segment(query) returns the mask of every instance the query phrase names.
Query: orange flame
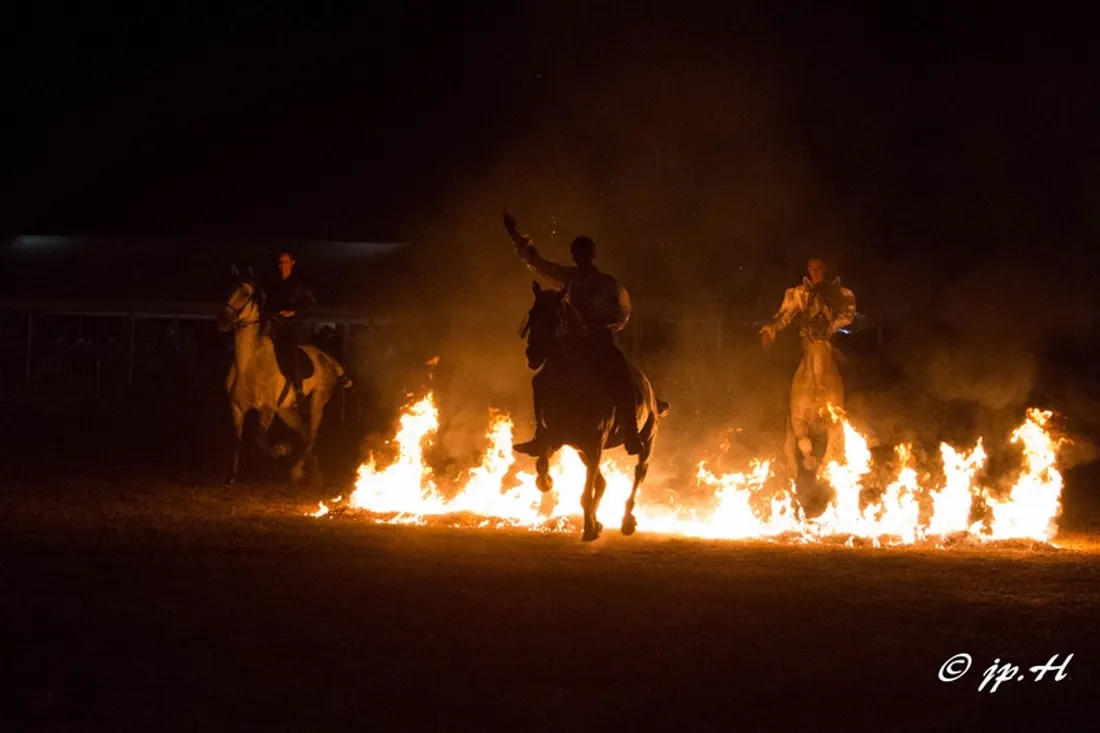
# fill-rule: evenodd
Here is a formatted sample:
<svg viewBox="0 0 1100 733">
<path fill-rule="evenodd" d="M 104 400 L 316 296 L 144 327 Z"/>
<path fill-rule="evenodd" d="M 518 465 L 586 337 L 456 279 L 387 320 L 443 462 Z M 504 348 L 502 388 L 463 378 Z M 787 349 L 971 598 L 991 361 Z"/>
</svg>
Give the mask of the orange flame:
<svg viewBox="0 0 1100 733">
<path fill-rule="evenodd" d="M 821 516 L 806 519 L 797 509 L 792 485 L 775 490 L 772 460 L 752 460 L 747 471 L 716 475 L 700 462 L 695 480 L 714 491 L 709 507 L 688 509 L 673 502 L 648 502 L 643 486 L 635 511 L 639 527 L 647 532 L 719 539 L 794 537 L 806 542 L 831 537 L 865 538 L 877 544 L 908 544 L 962 534 L 983 540 L 1030 539 L 1049 542 L 1055 536 L 1063 479 L 1055 466 L 1058 451 L 1067 439 L 1052 437 L 1047 428 L 1052 413 L 1032 409 L 1010 439 L 1024 448 L 1024 466 L 1008 497 L 995 498 L 975 481 L 987 458 L 981 439 L 967 452 L 941 443 L 943 484 L 922 487 L 910 444 L 896 446 L 897 473 L 878 499 L 861 506 L 874 463 L 866 438 L 850 424 L 842 411 L 829 405 L 829 413 L 843 431 L 843 454 L 821 468 L 817 477 L 832 489 L 832 499 Z M 517 470 L 512 449 L 513 427 L 508 415 L 490 411 L 489 446 L 479 465 L 468 471 L 453 498 L 443 496 L 424 461 L 424 449 L 438 429 L 438 413 L 432 392 L 406 407 L 393 442 L 398 458 L 381 468 L 373 458 L 361 468 L 347 507 L 386 516 L 380 522 L 423 524 L 427 517 L 460 514 L 481 517 L 477 526 L 505 525 L 543 531 L 563 529 L 581 515 L 580 499 L 586 469 L 575 450 L 564 448 L 549 468 L 555 489 L 545 496 L 537 490 L 535 473 Z M 633 470 L 622 470 L 614 458 L 606 458 L 600 466 L 608 485 L 597 518 L 607 526 L 617 526 L 631 489 Z M 976 501 L 992 517 L 988 525 L 970 519 Z M 322 502 L 313 517 L 332 515 L 332 508 Z"/>
</svg>

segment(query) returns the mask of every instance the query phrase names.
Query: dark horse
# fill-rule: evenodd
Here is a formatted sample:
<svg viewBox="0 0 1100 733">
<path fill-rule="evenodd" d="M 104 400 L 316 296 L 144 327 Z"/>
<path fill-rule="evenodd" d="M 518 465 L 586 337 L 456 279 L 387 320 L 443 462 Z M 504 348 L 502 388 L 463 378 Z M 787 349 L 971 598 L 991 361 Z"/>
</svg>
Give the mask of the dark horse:
<svg viewBox="0 0 1100 733">
<path fill-rule="evenodd" d="M 587 469 L 582 501 L 584 513 L 584 542 L 597 539 L 603 527 L 595 517 L 607 483 L 599 468 L 603 450 L 622 446 L 621 429 L 613 400 L 590 363 L 583 344 L 587 332 L 576 311 L 564 297 L 564 291 L 542 289 L 536 281 L 533 285 L 535 301 L 521 328 L 520 335 L 527 338 L 527 366 L 536 373 L 535 380 L 542 380 L 546 395 L 543 417 L 547 432 L 548 447 L 537 460 L 538 486 L 544 493 L 552 488 L 548 459 L 563 446 L 570 445 L 578 451 Z M 642 426 L 639 432 L 643 448 L 635 468 L 633 487 L 625 509 L 621 527 L 623 534 L 630 535 L 637 529 L 633 511 L 637 491 L 646 476 L 658 429 L 658 418 L 667 415 L 668 403 L 658 400 L 648 379 L 639 369 L 631 367 L 637 407 L 634 417 Z"/>
</svg>

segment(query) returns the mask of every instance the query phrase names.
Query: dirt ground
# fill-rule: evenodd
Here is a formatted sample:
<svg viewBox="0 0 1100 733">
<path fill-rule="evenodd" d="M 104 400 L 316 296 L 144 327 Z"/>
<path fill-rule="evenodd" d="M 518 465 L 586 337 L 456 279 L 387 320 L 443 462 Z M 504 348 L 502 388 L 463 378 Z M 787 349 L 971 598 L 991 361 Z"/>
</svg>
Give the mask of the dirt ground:
<svg viewBox="0 0 1100 733">
<path fill-rule="evenodd" d="M 56 479 L 8 484 L 0 496 L 0 581 L 9 701 L 1 708 L 7 730 L 332 730 L 608 730 L 937 730 L 1052 729 L 1090 720 L 1100 708 L 1096 695 L 1100 646 L 1093 621 L 1100 601 L 1100 547 L 1090 536 L 1063 537 L 1064 549 L 880 550 L 700 541 L 613 533 L 588 546 L 571 535 L 385 526 L 349 519 L 313 519 L 301 515 L 320 497 L 272 484 L 228 488 L 165 482 Z M 979 692 L 983 671 L 997 660 L 1018 665 L 1028 678 Z M 1065 680 L 1035 682 L 1027 668 L 1072 653 Z M 941 683 L 937 671 L 951 656 L 972 654 L 973 666 L 959 682 Z"/>
</svg>

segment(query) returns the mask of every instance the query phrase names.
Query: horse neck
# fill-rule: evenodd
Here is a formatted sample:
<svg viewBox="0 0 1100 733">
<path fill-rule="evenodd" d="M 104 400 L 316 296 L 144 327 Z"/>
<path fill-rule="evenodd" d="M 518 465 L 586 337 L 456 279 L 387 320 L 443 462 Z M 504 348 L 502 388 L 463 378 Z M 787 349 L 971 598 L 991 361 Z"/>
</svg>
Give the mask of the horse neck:
<svg viewBox="0 0 1100 733">
<path fill-rule="evenodd" d="M 585 335 L 582 326 L 579 321 L 570 320 L 566 331 L 559 337 L 556 349 L 547 361 L 547 370 L 558 374 L 568 383 L 579 386 L 588 382 L 591 376 L 592 369 L 584 348 L 584 341 Z M 577 394 L 585 393 L 582 388 Z"/>
<path fill-rule="evenodd" d="M 803 343 L 803 363 L 810 372 L 816 375 L 822 374 L 835 369 L 832 344 L 828 341 L 813 341 L 806 339 Z"/>
<path fill-rule="evenodd" d="M 242 319 L 248 323 L 238 329 L 235 335 L 234 348 L 235 362 L 239 373 L 244 372 L 249 364 L 253 363 L 257 357 L 269 349 L 274 349 L 270 338 L 264 335 L 256 313 L 250 313 L 246 318 L 242 314 Z"/>
</svg>

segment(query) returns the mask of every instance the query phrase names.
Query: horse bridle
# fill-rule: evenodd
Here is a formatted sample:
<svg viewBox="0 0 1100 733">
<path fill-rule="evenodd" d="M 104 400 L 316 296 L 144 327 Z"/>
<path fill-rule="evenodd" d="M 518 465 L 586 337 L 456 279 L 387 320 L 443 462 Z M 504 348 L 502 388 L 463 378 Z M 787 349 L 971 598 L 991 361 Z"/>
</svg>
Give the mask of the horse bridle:
<svg viewBox="0 0 1100 733">
<path fill-rule="evenodd" d="M 233 319 L 231 325 L 233 329 L 240 330 L 249 325 L 256 325 L 261 321 L 258 319 L 245 321 L 239 316 L 247 306 L 256 300 L 257 291 L 254 285 L 252 291 L 239 308 L 234 308 L 232 304 L 227 300 L 224 304 L 225 308 L 233 313 Z"/>
<path fill-rule="evenodd" d="M 550 347 L 545 355 L 544 362 L 557 357 L 561 350 L 563 338 L 568 332 L 571 320 L 576 323 L 579 333 L 583 336 L 588 330 L 575 306 L 568 298 L 569 288 L 568 285 L 560 292 L 559 305 L 560 309 L 555 324 L 555 333 L 551 340 Z"/>
</svg>

